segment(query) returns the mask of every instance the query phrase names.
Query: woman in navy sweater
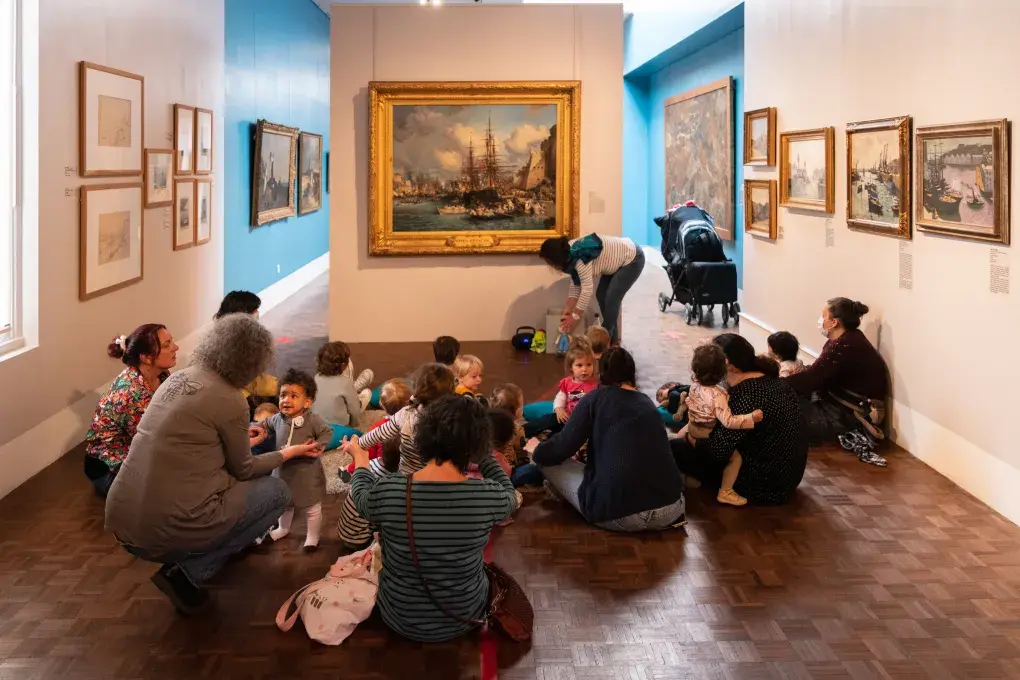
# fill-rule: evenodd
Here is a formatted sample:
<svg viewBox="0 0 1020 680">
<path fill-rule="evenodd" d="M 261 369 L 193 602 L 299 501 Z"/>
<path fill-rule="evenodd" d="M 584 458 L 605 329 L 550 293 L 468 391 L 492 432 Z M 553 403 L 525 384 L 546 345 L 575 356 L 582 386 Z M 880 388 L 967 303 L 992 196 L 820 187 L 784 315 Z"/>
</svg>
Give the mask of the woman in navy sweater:
<svg viewBox="0 0 1020 680">
<path fill-rule="evenodd" d="M 605 529 L 616 531 L 659 530 L 684 523 L 684 479 L 676 465 L 655 404 L 635 387 L 636 381 L 634 360 L 626 350 L 616 347 L 606 352 L 600 362 L 601 387 L 583 397 L 560 433 L 542 443 L 532 438 L 526 447 L 550 484 L 561 496 L 581 513 L 587 521 Z M 587 463 L 582 464 L 572 457 L 587 442 Z"/>
</svg>

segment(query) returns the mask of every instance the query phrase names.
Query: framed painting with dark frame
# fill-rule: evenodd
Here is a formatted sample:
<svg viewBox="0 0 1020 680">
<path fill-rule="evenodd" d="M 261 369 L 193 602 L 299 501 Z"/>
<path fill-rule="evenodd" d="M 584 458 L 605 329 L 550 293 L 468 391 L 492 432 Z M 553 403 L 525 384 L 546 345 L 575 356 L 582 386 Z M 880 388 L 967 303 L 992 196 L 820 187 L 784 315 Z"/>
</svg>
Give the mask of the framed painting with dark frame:
<svg viewBox="0 0 1020 680">
<path fill-rule="evenodd" d="M 743 165 L 774 166 L 776 157 L 776 107 L 770 107 L 744 112 L 744 132 Z"/>
<path fill-rule="evenodd" d="M 777 184 L 776 180 L 744 180 L 744 224 L 745 232 L 753 235 L 775 240 L 778 235 L 778 227 Z"/>
<path fill-rule="evenodd" d="M 194 139 L 194 175 L 208 175 L 212 173 L 213 164 L 214 119 L 212 110 L 201 108 L 195 108 Z"/>
<path fill-rule="evenodd" d="M 1011 123 L 1005 119 L 919 127 L 916 132 L 915 221 L 919 230 L 932 233 L 998 243 L 1008 245 L 1010 241 L 1010 149 Z"/>
<path fill-rule="evenodd" d="M 833 213 L 835 208 L 834 165 L 834 126 L 822 128 L 785 132 L 780 134 L 779 204 L 784 207 L 828 213 Z"/>
<path fill-rule="evenodd" d="M 174 180 L 174 158 L 175 154 L 173 149 L 153 149 L 145 148 L 144 153 L 144 165 L 145 169 L 144 180 L 144 207 L 148 209 L 169 206 L 173 204 Z"/>
<path fill-rule="evenodd" d="M 213 185 L 211 179 L 195 179 L 195 246 L 210 242 L 213 223 L 212 200 L 212 191 Z"/>
<path fill-rule="evenodd" d="M 125 287 L 142 280 L 144 273 L 143 184 L 139 183 L 85 185 L 80 188 L 80 258 L 79 299 L 85 301 Z"/>
<path fill-rule="evenodd" d="M 911 239 L 911 120 L 909 116 L 848 123 L 846 129 L 847 159 L 846 172 L 847 199 L 846 204 L 847 224 L 850 229 L 907 239 Z"/>
<path fill-rule="evenodd" d="M 144 77 L 139 75 L 83 61 L 79 65 L 79 174 L 83 177 L 139 176 L 143 174 L 144 118 Z"/>
<path fill-rule="evenodd" d="M 195 107 L 175 103 L 173 108 L 174 114 L 174 129 L 173 133 L 175 153 L 175 175 L 195 175 Z"/>
<path fill-rule="evenodd" d="M 301 131 L 298 137 L 298 188 L 297 211 L 299 215 L 307 214 L 320 210 L 322 203 L 323 171 L 323 164 L 322 135 Z"/>
<path fill-rule="evenodd" d="M 294 216 L 296 200 L 294 187 L 295 183 L 298 128 L 280 125 L 261 119 L 256 124 L 252 177 L 252 202 L 251 225 L 256 226 Z"/>
<path fill-rule="evenodd" d="M 173 228 L 173 248 L 176 252 L 195 245 L 196 230 L 195 225 L 195 213 L 196 179 L 176 179 L 175 186 L 172 224 Z"/>
</svg>

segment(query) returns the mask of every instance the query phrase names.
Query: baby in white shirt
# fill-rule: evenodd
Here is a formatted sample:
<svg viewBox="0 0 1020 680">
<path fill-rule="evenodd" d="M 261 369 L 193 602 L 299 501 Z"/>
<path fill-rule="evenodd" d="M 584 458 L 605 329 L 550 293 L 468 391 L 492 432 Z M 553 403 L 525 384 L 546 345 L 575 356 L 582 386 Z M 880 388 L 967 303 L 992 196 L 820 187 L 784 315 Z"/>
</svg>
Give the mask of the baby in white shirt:
<svg viewBox="0 0 1020 680">
<path fill-rule="evenodd" d="M 769 349 L 768 355 L 780 364 L 780 378 L 785 378 L 798 373 L 804 370 L 804 363 L 798 358 L 799 342 L 794 335 L 784 330 L 770 335 L 767 340 Z"/>
</svg>

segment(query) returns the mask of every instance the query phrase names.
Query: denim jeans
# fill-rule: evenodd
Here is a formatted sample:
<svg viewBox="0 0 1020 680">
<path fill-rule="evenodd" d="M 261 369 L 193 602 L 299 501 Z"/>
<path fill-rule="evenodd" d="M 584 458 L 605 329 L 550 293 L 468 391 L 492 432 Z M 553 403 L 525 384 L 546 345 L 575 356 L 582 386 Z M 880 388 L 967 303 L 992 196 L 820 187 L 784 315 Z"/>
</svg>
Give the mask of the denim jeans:
<svg viewBox="0 0 1020 680">
<path fill-rule="evenodd" d="M 84 473 L 89 480 L 98 496 L 106 498 L 119 470 L 120 466 L 112 467 L 107 466 L 103 461 L 96 457 L 86 454 L 84 457 Z"/>
<path fill-rule="evenodd" d="M 200 586 L 209 580 L 218 572 L 231 556 L 246 548 L 263 535 L 274 525 L 291 501 L 290 493 L 286 483 L 277 477 L 265 476 L 241 482 L 245 487 L 245 508 L 237 522 L 218 539 L 201 549 L 173 551 L 154 553 L 134 546 L 123 544 L 126 550 L 140 559 L 161 564 L 176 564 L 196 586 Z"/>
<path fill-rule="evenodd" d="M 604 326 L 611 338 L 612 343 L 618 341 L 619 335 L 618 325 L 623 298 L 639 277 L 645 264 L 645 256 L 640 246 L 636 246 L 636 256 L 631 263 L 620 268 L 614 274 L 601 276 L 595 295 L 602 313 Z"/>
</svg>

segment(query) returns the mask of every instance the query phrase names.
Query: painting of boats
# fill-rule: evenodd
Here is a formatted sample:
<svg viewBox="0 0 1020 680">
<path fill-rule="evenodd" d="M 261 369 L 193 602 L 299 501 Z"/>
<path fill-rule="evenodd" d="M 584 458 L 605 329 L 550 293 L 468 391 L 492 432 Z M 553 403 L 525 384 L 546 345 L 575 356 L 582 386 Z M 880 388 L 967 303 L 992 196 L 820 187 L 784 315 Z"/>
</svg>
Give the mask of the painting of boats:
<svg viewBox="0 0 1020 680">
<path fill-rule="evenodd" d="M 744 180 L 744 201 L 745 205 L 744 220 L 745 231 L 753 235 L 775 240 L 778 234 L 777 201 L 777 180 Z"/>
<path fill-rule="evenodd" d="M 834 127 L 787 132 L 780 134 L 780 177 L 779 182 L 780 206 L 830 213 L 834 212 Z"/>
<path fill-rule="evenodd" d="M 903 238 L 910 238 L 910 191 L 911 155 L 910 150 L 911 118 L 900 117 L 847 124 L 847 218 L 848 228 Z"/>
</svg>

